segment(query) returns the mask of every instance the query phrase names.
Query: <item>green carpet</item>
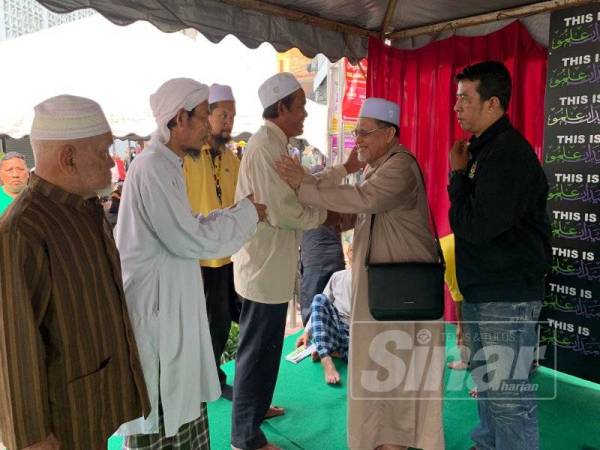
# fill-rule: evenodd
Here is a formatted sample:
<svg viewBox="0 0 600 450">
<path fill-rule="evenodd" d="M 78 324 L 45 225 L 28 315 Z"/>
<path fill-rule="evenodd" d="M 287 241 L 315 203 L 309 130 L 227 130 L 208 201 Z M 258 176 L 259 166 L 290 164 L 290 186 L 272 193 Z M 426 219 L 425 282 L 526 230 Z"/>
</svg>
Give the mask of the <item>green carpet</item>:
<svg viewBox="0 0 600 450">
<path fill-rule="evenodd" d="M 265 421 L 262 428 L 270 441 L 286 450 L 346 450 L 346 391 L 344 386 L 332 387 L 325 384 L 320 364 L 314 363 L 309 358 L 296 365 L 282 360 L 273 404 L 286 407 L 286 415 Z M 550 400 L 540 400 L 539 405 L 541 450 L 600 450 L 600 385 L 589 382 L 544 368 L 539 368 L 533 381 L 540 384 L 539 397 L 556 397 Z M 458 390 L 448 390 L 444 407 L 444 425 L 447 450 L 467 450 L 472 444 L 468 434 L 477 422 L 476 402 L 468 397 L 467 387 Z M 221 399 L 209 405 L 210 436 L 213 450 L 229 450 L 231 414 L 231 402 Z M 446 371 L 446 386 L 456 386 L 466 376 L 466 372 Z M 454 326 L 447 327 L 447 346 L 450 350 L 454 345 Z M 286 338 L 284 346 L 284 355 L 293 350 L 296 336 Z M 109 450 L 118 450 L 121 446 L 121 438 L 113 437 L 109 442 Z M 223 366 L 230 381 L 234 370 L 234 365 L 232 361 Z M 346 366 L 336 361 L 342 379 L 346 379 Z M 556 396 L 554 394 L 554 377 L 556 377 Z"/>
</svg>

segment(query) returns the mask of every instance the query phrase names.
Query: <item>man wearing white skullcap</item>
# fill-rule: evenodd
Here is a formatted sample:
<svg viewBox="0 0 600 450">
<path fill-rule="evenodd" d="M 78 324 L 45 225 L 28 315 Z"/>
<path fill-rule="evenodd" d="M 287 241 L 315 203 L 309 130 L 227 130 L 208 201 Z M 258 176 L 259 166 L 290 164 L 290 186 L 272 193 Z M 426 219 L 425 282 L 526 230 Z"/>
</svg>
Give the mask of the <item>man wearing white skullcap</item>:
<svg viewBox="0 0 600 450">
<path fill-rule="evenodd" d="M 341 213 L 343 219 L 355 214 L 352 271 L 352 306 L 348 391 L 353 393 L 348 399 L 348 447 L 353 450 L 372 450 L 376 448 L 403 449 L 410 447 L 432 449 L 444 449 L 444 438 L 441 415 L 444 360 L 444 354 L 435 350 L 443 347 L 443 323 L 382 322 L 374 320 L 369 308 L 369 290 L 365 260 L 370 245 L 370 260 L 378 263 L 395 262 L 428 262 L 439 261 L 436 244 L 429 226 L 429 214 L 426 191 L 417 161 L 397 140 L 398 136 L 400 111 L 397 104 L 381 98 L 369 98 L 363 103 L 355 131 L 356 145 L 345 164 L 335 167 L 315 176 L 307 174 L 294 160 L 284 157 L 277 162 L 277 172 L 298 194 L 299 200 L 304 204 Z M 419 351 L 409 350 L 393 355 L 394 362 L 389 360 L 386 343 L 380 339 L 385 335 L 402 336 L 406 341 L 393 343 L 396 347 L 413 349 L 412 343 L 419 342 Z M 363 180 L 357 185 L 340 184 L 345 176 L 360 169 L 366 163 Z M 399 357 L 405 367 L 420 367 L 419 371 L 403 374 L 395 368 Z M 326 372 L 334 373 L 335 369 L 330 358 L 323 358 L 322 363 Z M 393 378 L 400 380 L 397 386 L 389 386 L 388 381 Z M 417 337 L 417 333 L 428 335 L 427 343 Z M 427 383 L 422 383 L 422 374 L 426 374 Z"/>
<path fill-rule="evenodd" d="M 231 88 L 225 85 L 212 84 L 210 88 L 208 101 L 210 132 L 209 139 L 197 157 L 190 156 L 184 157 L 184 173 L 189 201 L 194 213 L 206 215 L 214 210 L 232 206 L 235 202 L 235 188 L 240 165 L 239 158 L 226 146 L 230 140 L 236 112 L 235 100 Z M 225 258 L 201 260 L 203 282 L 212 343 L 223 397 L 232 399 L 232 387 L 226 384 L 226 373 L 219 367 L 222 354 L 228 339 L 232 318 L 237 321 L 239 317 L 238 299 L 233 285 L 233 266 L 228 254 Z"/>
<path fill-rule="evenodd" d="M 3 412 L 1 431 L 4 443 L 11 449 L 73 450 L 106 448 L 108 438 L 121 423 L 149 413 L 150 405 L 124 296 L 118 252 L 97 195 L 111 182 L 111 168 L 114 164 L 108 150 L 113 143 L 110 128 L 99 105 L 90 99 L 61 94 L 37 105 L 30 135 L 35 157 L 36 169 L 27 186 L 0 221 L 0 338 L 4 344 L 0 353 L 0 408 Z"/>
<path fill-rule="evenodd" d="M 138 344 L 152 409 L 151 414 L 123 425 L 118 432 L 126 436 L 124 449 L 157 449 L 162 448 L 209 449 L 209 441 L 206 402 L 217 399 L 221 395 L 211 341 L 198 259 L 222 258 L 238 250 L 255 232 L 257 222 L 265 216 L 265 206 L 252 203 L 252 197 L 240 199 L 238 203 L 230 208 L 215 211 L 206 216 L 193 214 L 186 194 L 182 160 L 189 154 L 198 154 L 208 140 L 208 87 L 192 79 L 179 78 L 166 81 L 149 99 L 158 127 L 147 147 L 131 164 L 123 189 L 119 215 L 115 229 L 117 245 L 121 254 L 125 292 Z"/>
<path fill-rule="evenodd" d="M 281 408 L 269 408 L 276 382 L 282 347 L 286 319 L 287 303 L 292 299 L 298 261 L 298 248 L 303 230 L 315 228 L 325 221 L 327 214 L 325 210 L 303 206 L 299 203 L 295 192 L 277 176 L 273 164 L 280 157 L 287 154 L 289 138 L 302 134 L 305 117 L 305 94 L 297 80 L 290 73 L 281 73 L 271 77 L 260 86 L 258 93 L 263 109 L 264 125 L 252 136 L 242 159 L 235 198 L 241 199 L 253 191 L 257 199 L 269 207 L 267 223 L 260 225 L 256 234 L 233 258 L 236 291 L 243 299 L 240 317 L 240 339 L 236 362 L 236 375 L 234 385 L 231 444 L 235 448 L 248 449 L 276 449 L 267 440 L 259 426 L 265 417 L 284 413 Z"/>
</svg>

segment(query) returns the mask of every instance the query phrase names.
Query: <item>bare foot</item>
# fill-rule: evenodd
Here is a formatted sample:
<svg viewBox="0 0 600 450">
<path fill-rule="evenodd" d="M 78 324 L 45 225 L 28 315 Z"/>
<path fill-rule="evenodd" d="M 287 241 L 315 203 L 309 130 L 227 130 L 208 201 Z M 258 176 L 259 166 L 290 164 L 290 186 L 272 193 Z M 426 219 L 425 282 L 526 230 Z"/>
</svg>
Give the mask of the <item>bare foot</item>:
<svg viewBox="0 0 600 450">
<path fill-rule="evenodd" d="M 321 359 L 321 364 L 324 370 L 326 383 L 331 384 L 338 384 L 340 381 L 340 376 L 335 366 L 331 357 L 327 356 L 322 358 Z"/>
<path fill-rule="evenodd" d="M 466 370 L 468 366 L 469 365 L 465 362 L 460 360 L 458 360 L 450 362 L 447 364 L 448 368 L 455 370 Z"/>
<path fill-rule="evenodd" d="M 278 406 L 275 406 L 271 405 L 267 411 L 265 415 L 265 420 L 269 419 L 273 417 L 281 416 L 285 414 L 285 409 Z"/>
</svg>

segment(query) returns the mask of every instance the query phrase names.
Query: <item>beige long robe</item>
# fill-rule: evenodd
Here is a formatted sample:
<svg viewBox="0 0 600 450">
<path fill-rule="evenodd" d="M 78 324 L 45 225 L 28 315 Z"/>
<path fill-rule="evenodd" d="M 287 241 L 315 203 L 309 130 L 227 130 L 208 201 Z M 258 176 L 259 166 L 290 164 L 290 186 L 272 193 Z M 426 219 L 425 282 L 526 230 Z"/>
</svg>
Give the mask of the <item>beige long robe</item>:
<svg viewBox="0 0 600 450">
<path fill-rule="evenodd" d="M 370 450 L 382 444 L 393 444 L 425 449 L 443 449 L 442 404 L 444 356 L 443 322 L 439 321 L 431 323 L 415 322 L 379 322 L 374 320 L 369 311 L 367 275 L 364 264 L 368 243 L 371 214 L 376 213 L 371 256 L 373 262 L 436 261 L 435 244 L 430 232 L 426 196 L 415 160 L 401 145 L 396 145 L 371 166 L 366 167 L 363 181 L 356 186 L 339 185 L 345 173 L 339 167 L 305 180 L 299 190 L 299 200 L 306 204 L 348 214 L 357 214 L 354 235 L 352 271 L 353 310 L 351 324 L 348 396 L 348 444 L 351 449 Z"/>
</svg>

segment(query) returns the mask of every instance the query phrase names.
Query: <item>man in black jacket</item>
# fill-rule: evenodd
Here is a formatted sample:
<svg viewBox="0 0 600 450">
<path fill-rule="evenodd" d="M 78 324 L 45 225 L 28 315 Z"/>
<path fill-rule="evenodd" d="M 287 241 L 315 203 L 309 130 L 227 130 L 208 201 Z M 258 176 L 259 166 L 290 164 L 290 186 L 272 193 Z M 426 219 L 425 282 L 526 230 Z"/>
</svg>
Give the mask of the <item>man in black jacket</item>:
<svg viewBox="0 0 600 450">
<path fill-rule="evenodd" d="M 535 323 L 538 319 L 544 293 L 545 275 L 549 268 L 550 254 L 550 228 L 546 212 L 547 182 L 540 164 L 531 146 L 510 123 L 506 114 L 511 92 L 510 74 L 502 63 L 489 61 L 467 67 L 455 77 L 458 83 L 457 98 L 454 108 L 461 128 L 474 134 L 469 141 L 458 141 L 453 145 L 450 154 L 452 172 L 448 189 L 451 201 L 450 221 L 456 240 L 456 264 L 459 287 L 464 296 L 463 315 L 465 322 L 465 339 L 471 352 L 472 375 L 477 388 L 480 423 L 471 435 L 478 449 L 518 449 L 537 450 L 539 446 L 535 389 L 529 382 L 529 373 L 537 340 Z"/>
</svg>

